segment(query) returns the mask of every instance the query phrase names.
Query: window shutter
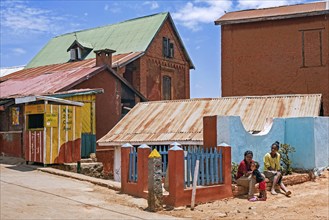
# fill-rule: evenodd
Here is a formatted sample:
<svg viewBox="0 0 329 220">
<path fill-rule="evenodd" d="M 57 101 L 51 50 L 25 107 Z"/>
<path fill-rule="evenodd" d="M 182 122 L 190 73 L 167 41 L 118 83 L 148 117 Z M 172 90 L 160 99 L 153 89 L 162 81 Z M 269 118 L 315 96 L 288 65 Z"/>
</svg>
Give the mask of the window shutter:
<svg viewBox="0 0 329 220">
<path fill-rule="evenodd" d="M 72 60 L 76 60 L 76 50 L 72 48 L 71 50 L 70 48 L 70 59 Z"/>
<path fill-rule="evenodd" d="M 174 44 L 172 43 L 170 43 L 169 56 L 171 58 L 175 57 L 174 56 Z"/>
<path fill-rule="evenodd" d="M 81 53 L 81 48 L 77 47 L 77 59 L 81 60 L 81 56 L 82 58 Z"/>
<path fill-rule="evenodd" d="M 169 39 L 165 37 L 163 37 L 163 55 L 164 57 L 168 57 L 168 53 L 169 47 L 168 42 L 169 44 Z"/>
<path fill-rule="evenodd" d="M 171 78 L 168 76 L 163 76 L 163 83 L 162 88 L 163 92 L 162 90 L 163 94 L 163 100 L 170 100 L 172 99 L 171 94 Z"/>
</svg>

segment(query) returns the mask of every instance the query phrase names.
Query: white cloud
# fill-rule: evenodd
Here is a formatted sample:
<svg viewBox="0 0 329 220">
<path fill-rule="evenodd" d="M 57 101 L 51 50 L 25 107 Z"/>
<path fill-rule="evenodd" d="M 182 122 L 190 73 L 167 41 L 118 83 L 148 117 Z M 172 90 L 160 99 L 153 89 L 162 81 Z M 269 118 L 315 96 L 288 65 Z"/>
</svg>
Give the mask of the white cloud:
<svg viewBox="0 0 329 220">
<path fill-rule="evenodd" d="M 153 10 L 159 8 L 159 4 L 155 1 L 147 1 L 142 4 L 144 5 L 150 5 L 150 9 Z"/>
<path fill-rule="evenodd" d="M 107 4 L 104 6 L 104 10 L 107 11 L 109 11 L 113 13 L 117 13 L 121 12 L 121 9 L 117 6 L 120 4 L 114 3 L 110 5 Z"/>
<path fill-rule="evenodd" d="M 88 16 L 88 13 L 86 12 L 85 11 L 84 16 Z"/>
<path fill-rule="evenodd" d="M 228 11 L 232 6 L 232 0 L 222 0 L 218 1 L 210 0 L 198 0 L 191 2 L 187 2 L 179 11 L 172 13 L 173 17 L 177 22 L 190 29 L 196 31 L 201 29 L 200 23 L 212 23 L 217 19 L 224 14 L 224 11 Z"/>
<path fill-rule="evenodd" d="M 65 20 L 65 15 L 60 16 L 56 14 L 50 10 L 46 10 L 41 8 L 31 7 L 24 1 L 1 1 L 1 27 L 7 29 L 6 33 L 9 33 L 14 35 L 31 34 L 48 33 L 55 34 L 59 33 L 67 28 L 63 26 L 63 20 Z"/>
<path fill-rule="evenodd" d="M 238 1 L 237 10 L 250 9 L 254 9 L 272 7 L 285 5 L 289 5 L 305 2 L 305 0 L 266 0 L 240 0 Z"/>
<path fill-rule="evenodd" d="M 26 51 L 22 48 L 16 48 L 12 49 L 12 52 L 16 55 L 21 55 L 26 54 Z"/>
</svg>

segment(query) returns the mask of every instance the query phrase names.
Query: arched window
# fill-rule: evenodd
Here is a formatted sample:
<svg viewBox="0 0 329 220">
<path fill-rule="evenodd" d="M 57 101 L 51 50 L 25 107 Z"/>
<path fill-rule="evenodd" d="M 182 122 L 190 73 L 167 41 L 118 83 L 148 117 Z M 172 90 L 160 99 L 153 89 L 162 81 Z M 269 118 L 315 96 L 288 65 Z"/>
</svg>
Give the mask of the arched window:
<svg viewBox="0 0 329 220">
<path fill-rule="evenodd" d="M 162 85 L 162 90 L 163 100 L 170 100 L 172 99 L 171 88 L 171 78 L 168 76 L 163 76 Z"/>
</svg>

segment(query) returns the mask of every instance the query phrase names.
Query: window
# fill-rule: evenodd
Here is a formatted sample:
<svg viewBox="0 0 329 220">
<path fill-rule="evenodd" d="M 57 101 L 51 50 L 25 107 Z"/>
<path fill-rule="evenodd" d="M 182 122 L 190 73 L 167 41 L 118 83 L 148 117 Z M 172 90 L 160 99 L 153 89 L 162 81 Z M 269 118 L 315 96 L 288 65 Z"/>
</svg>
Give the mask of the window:
<svg viewBox="0 0 329 220">
<path fill-rule="evenodd" d="M 74 48 L 71 48 L 70 51 L 70 59 L 73 60 L 81 60 L 81 49 L 78 47 Z"/>
<path fill-rule="evenodd" d="M 32 114 L 28 115 L 28 129 L 36 129 L 43 128 L 44 126 L 44 115 L 42 114 Z"/>
<path fill-rule="evenodd" d="M 301 31 L 302 37 L 302 67 L 310 67 L 321 66 L 323 65 L 322 54 L 322 29 L 314 29 L 310 30 L 303 30 Z"/>
<path fill-rule="evenodd" d="M 170 42 L 170 39 L 165 37 L 163 37 L 163 56 L 169 58 L 173 58 L 174 56 L 174 44 Z"/>
<path fill-rule="evenodd" d="M 171 78 L 168 76 L 163 76 L 163 81 L 162 90 L 163 96 L 163 100 L 170 100 L 172 99 L 171 94 Z"/>
</svg>

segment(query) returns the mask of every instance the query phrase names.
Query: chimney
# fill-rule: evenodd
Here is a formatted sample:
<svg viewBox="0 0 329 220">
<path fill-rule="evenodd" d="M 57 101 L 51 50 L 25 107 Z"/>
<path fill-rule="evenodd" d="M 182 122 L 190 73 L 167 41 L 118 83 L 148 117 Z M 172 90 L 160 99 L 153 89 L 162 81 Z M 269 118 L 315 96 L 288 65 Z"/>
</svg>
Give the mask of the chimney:
<svg viewBox="0 0 329 220">
<path fill-rule="evenodd" d="M 96 66 L 100 66 L 109 65 L 107 66 L 112 67 L 112 54 L 117 51 L 109 49 L 102 49 L 100 50 L 96 50 L 94 51 L 96 55 Z"/>
</svg>

